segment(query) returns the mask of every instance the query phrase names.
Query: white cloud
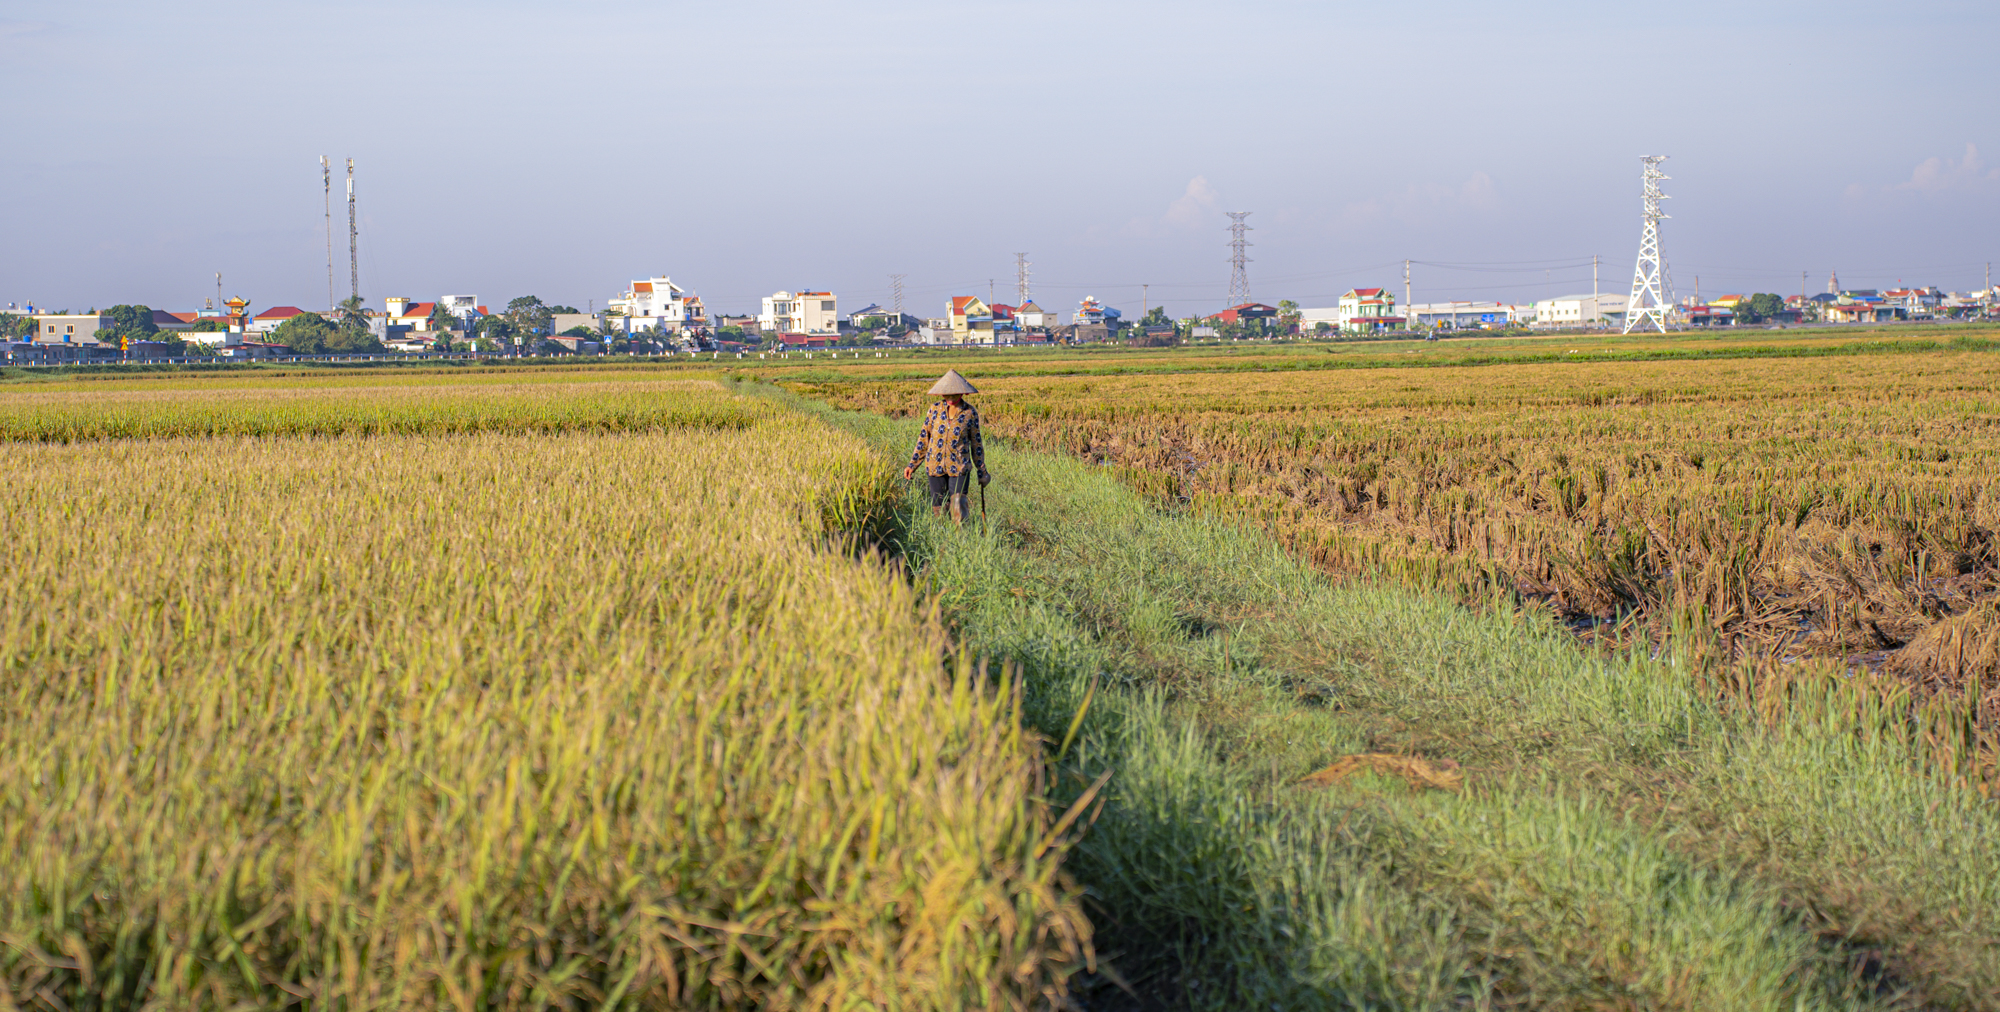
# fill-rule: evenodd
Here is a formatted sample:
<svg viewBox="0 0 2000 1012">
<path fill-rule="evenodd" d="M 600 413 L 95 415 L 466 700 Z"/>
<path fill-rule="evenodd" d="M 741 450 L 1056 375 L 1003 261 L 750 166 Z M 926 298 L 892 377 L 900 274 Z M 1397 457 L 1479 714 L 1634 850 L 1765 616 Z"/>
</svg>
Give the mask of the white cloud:
<svg viewBox="0 0 2000 1012">
<path fill-rule="evenodd" d="M 1924 192 L 1938 192 L 1975 189 L 1994 182 L 2000 182 L 2000 168 L 1988 168 L 1980 157 L 1975 144 L 1968 142 L 1962 157 L 1956 160 L 1933 157 L 1926 159 L 1915 167 L 1909 180 L 1897 185 L 1894 189 Z"/>
<path fill-rule="evenodd" d="M 1212 224 L 1218 213 L 1219 192 L 1202 176 L 1196 176 L 1189 181 L 1183 194 L 1169 204 L 1164 216 L 1164 223 L 1170 227 L 1198 227 L 1204 224 Z"/>
</svg>

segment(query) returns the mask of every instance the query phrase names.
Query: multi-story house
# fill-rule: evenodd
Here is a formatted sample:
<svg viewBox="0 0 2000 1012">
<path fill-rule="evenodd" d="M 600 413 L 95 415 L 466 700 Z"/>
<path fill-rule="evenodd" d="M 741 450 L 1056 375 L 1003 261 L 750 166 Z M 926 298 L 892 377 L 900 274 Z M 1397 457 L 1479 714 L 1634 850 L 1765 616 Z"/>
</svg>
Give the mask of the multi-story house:
<svg viewBox="0 0 2000 1012">
<path fill-rule="evenodd" d="M 838 299 L 828 291 L 797 291 L 780 291 L 763 299 L 757 322 L 759 330 L 766 332 L 803 334 L 810 336 L 835 336 L 839 331 Z"/>
<path fill-rule="evenodd" d="M 1031 300 L 1016 308 L 1014 317 L 1020 327 L 1025 330 L 1044 330 L 1053 328 L 1058 325 L 1057 314 L 1045 311 Z"/>
<path fill-rule="evenodd" d="M 1341 330 L 1351 332 L 1401 328 L 1404 323 L 1403 318 L 1395 314 L 1394 295 L 1379 287 L 1351 289 L 1339 299 L 1337 322 Z"/>
<path fill-rule="evenodd" d="M 689 294 L 664 275 L 645 279 L 632 281 L 623 295 L 607 302 L 607 314 L 615 319 L 622 317 L 615 325 L 629 334 L 655 327 L 662 332 L 675 333 L 685 329 L 706 328 L 709 323 L 700 297 Z"/>
<path fill-rule="evenodd" d="M 994 317 L 990 307 L 975 296 L 953 296 L 948 303 L 948 317 L 950 325 L 950 344 L 995 344 Z"/>
</svg>

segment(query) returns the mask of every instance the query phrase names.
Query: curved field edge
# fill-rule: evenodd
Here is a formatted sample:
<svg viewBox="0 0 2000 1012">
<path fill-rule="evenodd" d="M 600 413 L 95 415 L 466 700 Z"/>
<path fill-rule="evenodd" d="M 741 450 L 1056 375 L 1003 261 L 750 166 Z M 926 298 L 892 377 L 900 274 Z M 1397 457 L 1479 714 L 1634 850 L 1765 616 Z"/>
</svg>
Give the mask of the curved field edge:
<svg viewBox="0 0 2000 1012">
<path fill-rule="evenodd" d="M 762 420 L 631 434 L 515 432 L 358 438 L 178 438 L 17 446 L 0 460 L 0 498 L 16 548 L 0 591 L 0 848 L 0 1005 L 83 1009 L 280 1007 L 1021 1008 L 1055 1003 L 1088 957 L 1088 926 L 1057 866 L 1063 850 L 1039 793 L 1040 748 L 1019 720 L 1019 689 L 954 658 L 937 618 L 890 566 L 837 549 L 887 504 L 887 469 L 854 438 L 762 402 L 704 416 Z"/>
<path fill-rule="evenodd" d="M 1029 720 L 1054 742 L 1075 736 L 1058 758 L 1058 783 L 1077 793 L 1109 772 L 1103 805 L 1068 866 L 1086 887 L 1100 947 L 1132 992 L 1102 982 L 1094 1001 L 1145 1007 L 1452 1008 L 1513 1004 L 1542 1008 L 1997 1008 L 2000 991 L 2000 811 L 1936 770 L 1949 751 L 1913 735 L 1908 699 L 1818 671 L 1786 686 L 1785 707 L 1757 716 L 1724 705 L 1682 657 L 1585 652 L 1560 625 L 1503 608 L 1467 609 L 1442 596 L 1368 583 L 1335 586 L 1253 528 L 1161 511 L 1105 473 L 1066 458 L 994 447 L 990 534 L 918 517 L 901 546 L 965 647 L 1020 667 Z M 1362 774 L 1323 790 L 1299 786 L 1299 779 L 1348 755 L 1385 753 L 1460 766 L 1462 791 L 1417 791 L 1399 777 Z M 822 409 L 900 462 L 913 431 L 909 423 Z"/>
</svg>

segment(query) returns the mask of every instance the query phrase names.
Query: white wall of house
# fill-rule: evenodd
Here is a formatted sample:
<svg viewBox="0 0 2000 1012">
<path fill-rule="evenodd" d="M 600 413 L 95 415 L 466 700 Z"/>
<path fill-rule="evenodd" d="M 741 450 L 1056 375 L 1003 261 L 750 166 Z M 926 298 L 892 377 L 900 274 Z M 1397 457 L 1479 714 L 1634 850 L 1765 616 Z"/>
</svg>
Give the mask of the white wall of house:
<svg viewBox="0 0 2000 1012">
<path fill-rule="evenodd" d="M 761 331 L 815 335 L 836 335 L 839 327 L 838 300 L 832 293 L 821 291 L 780 291 L 762 299 L 757 325 Z"/>
<path fill-rule="evenodd" d="M 1613 323 L 1621 325 L 1629 296 L 1621 294 L 1579 294 L 1537 301 L 1534 306 L 1535 312 L 1534 325 L 1540 327 L 1576 327 L 1597 325 L 1600 318 L 1607 318 Z"/>
<path fill-rule="evenodd" d="M 632 281 L 623 295 L 607 302 L 607 314 L 623 318 L 622 328 L 627 334 L 653 328 L 672 333 L 687 328 L 708 325 L 700 297 L 690 295 L 664 275 Z"/>
<path fill-rule="evenodd" d="M 95 334 L 101 329 L 108 329 L 114 324 L 107 314 L 66 314 L 62 315 L 36 315 L 37 328 L 33 338 L 34 343 L 45 344 L 95 345 L 99 342 Z"/>
</svg>

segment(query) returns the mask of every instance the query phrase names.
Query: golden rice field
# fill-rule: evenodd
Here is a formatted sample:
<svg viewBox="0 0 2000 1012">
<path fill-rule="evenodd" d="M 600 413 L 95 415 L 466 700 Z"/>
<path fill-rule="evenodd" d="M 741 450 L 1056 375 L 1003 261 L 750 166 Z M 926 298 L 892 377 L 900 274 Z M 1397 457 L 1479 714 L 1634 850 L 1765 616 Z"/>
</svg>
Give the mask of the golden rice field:
<svg viewBox="0 0 2000 1012">
<path fill-rule="evenodd" d="M 2000 524 L 2000 358 L 1986 350 L 1735 361 L 1589 362 L 1265 373 L 978 377 L 989 431 L 1031 447 L 1058 450 L 1114 468 L 1163 502 L 1253 519 L 1271 527 L 1300 554 L 1339 574 L 1378 573 L 1479 598 L 1501 590 L 1554 605 L 1592 635 L 1620 642 L 1697 631 L 1725 658 L 1845 657 L 1903 674 L 1922 690 L 1974 691 L 1984 727 L 2000 722 L 2000 566 L 1993 537 Z M 908 416 L 927 400 L 921 386 L 817 376 L 796 386 L 843 405 Z"/>
<path fill-rule="evenodd" d="M 1068 842 L 1039 798 L 1040 744 L 1020 727 L 1018 688 L 956 659 L 934 614 L 891 567 L 841 548 L 894 489 L 887 467 L 856 438 L 704 385 L 500 385 L 482 389 L 36 393 L 32 387 L 0 389 L 0 495 L 8 545 L 0 605 L 0 1008 L 1015 1008 L 1048 1004 L 1089 958 L 1089 928 L 1057 864 Z"/>
</svg>

